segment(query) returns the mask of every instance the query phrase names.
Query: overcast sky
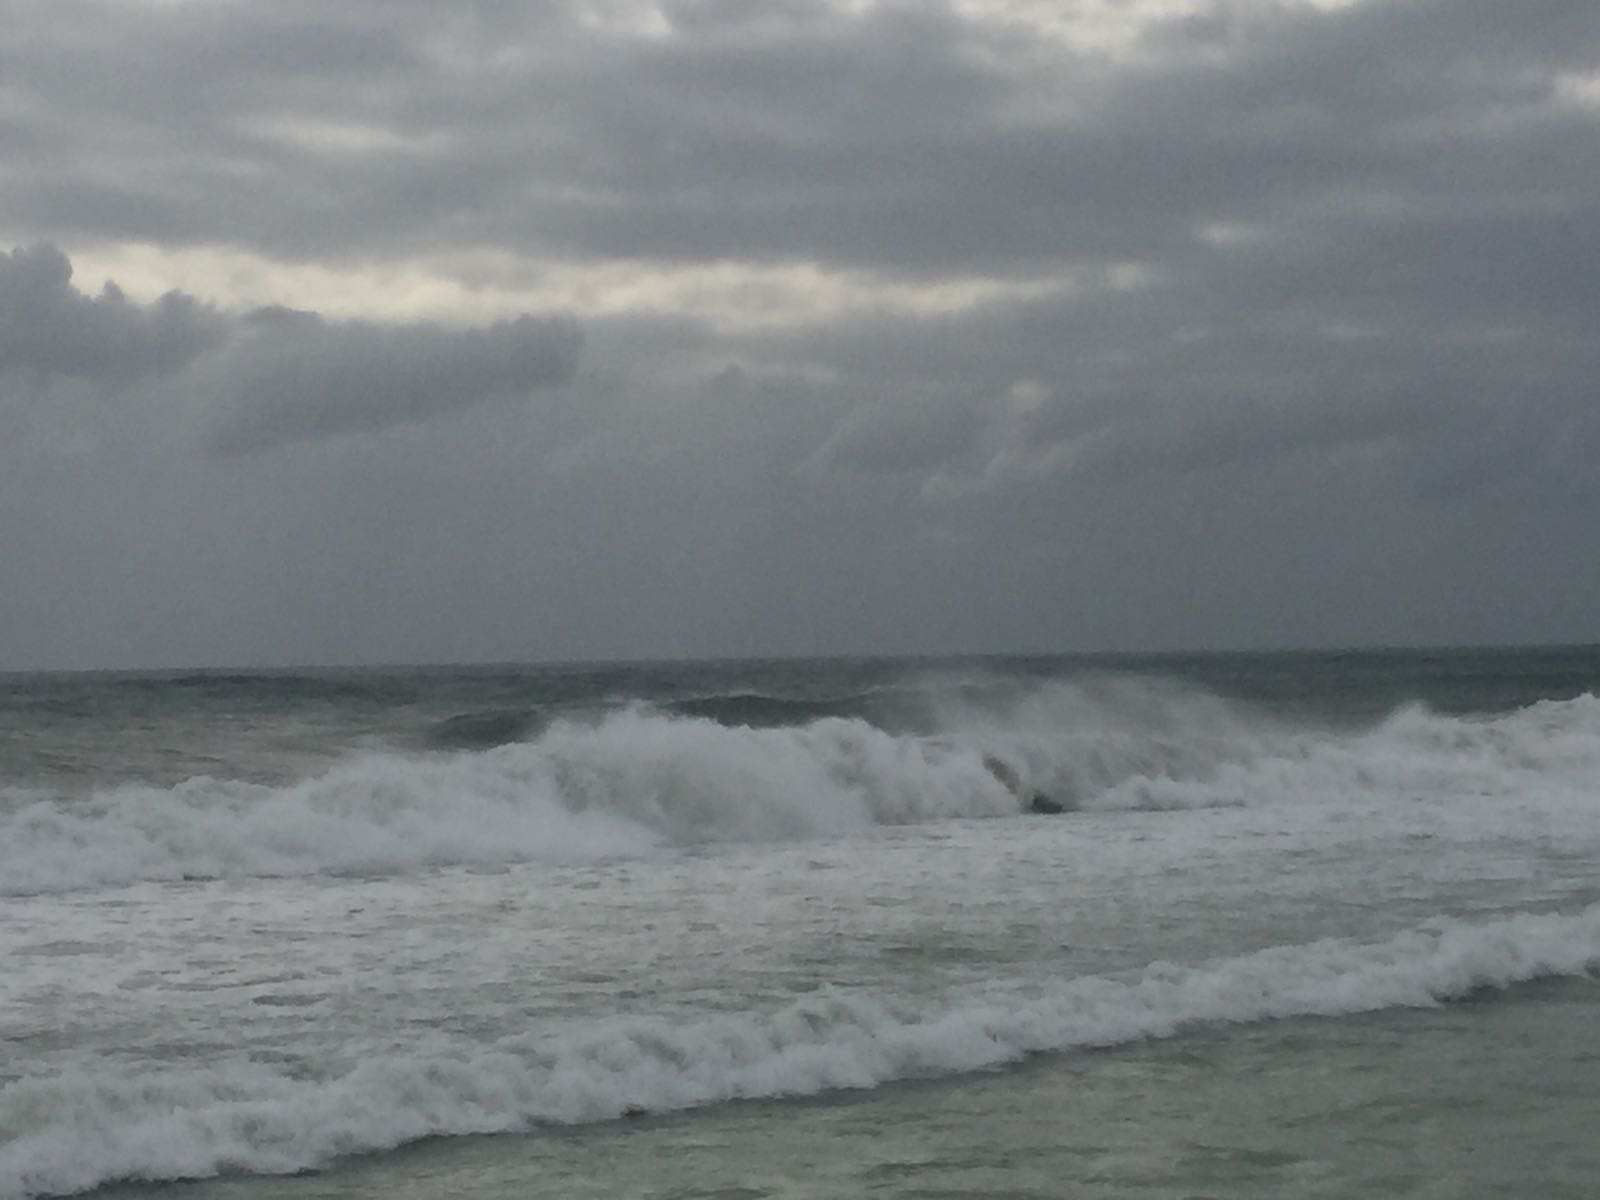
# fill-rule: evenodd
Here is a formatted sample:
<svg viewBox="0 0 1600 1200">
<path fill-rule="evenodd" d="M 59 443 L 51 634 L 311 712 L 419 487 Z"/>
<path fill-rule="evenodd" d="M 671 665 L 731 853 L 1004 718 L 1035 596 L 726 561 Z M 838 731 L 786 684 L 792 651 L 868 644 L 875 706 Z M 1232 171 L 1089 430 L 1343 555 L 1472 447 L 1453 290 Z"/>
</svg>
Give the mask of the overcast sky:
<svg viewBox="0 0 1600 1200">
<path fill-rule="evenodd" d="M 931 653 L 1600 640 L 1600 6 L 1592 0 L 539 0 L 0 0 L 0 669 L 854 653 Z"/>
</svg>

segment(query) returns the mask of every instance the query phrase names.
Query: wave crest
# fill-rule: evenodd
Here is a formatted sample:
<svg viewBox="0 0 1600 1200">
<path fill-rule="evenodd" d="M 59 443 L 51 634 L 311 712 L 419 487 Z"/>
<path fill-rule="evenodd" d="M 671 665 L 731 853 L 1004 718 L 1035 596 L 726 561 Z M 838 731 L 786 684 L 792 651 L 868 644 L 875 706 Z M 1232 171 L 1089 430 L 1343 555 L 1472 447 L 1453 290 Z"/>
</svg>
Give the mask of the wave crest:
<svg viewBox="0 0 1600 1200">
<path fill-rule="evenodd" d="M 519 861 L 582 862 L 646 854 L 663 847 L 848 835 L 877 825 L 1054 810 L 1176 809 L 1284 804 L 1363 805 L 1386 798 L 1513 805 L 1553 794 L 1590 797 L 1600 764 L 1600 701 L 1589 695 L 1489 718 L 1451 717 L 1408 706 L 1366 731 L 1299 726 L 1187 688 L 1149 680 L 1107 680 L 1042 686 L 980 705 L 948 700 L 923 732 L 892 733 L 859 717 L 824 717 L 805 724 L 756 728 L 632 707 L 593 720 L 557 719 L 527 741 L 471 751 L 367 754 L 285 787 L 199 776 L 172 788 L 127 785 L 75 799 L 16 790 L 0 793 L 0 894 L 22 894 L 188 877 L 390 872 L 444 865 Z"/>
</svg>

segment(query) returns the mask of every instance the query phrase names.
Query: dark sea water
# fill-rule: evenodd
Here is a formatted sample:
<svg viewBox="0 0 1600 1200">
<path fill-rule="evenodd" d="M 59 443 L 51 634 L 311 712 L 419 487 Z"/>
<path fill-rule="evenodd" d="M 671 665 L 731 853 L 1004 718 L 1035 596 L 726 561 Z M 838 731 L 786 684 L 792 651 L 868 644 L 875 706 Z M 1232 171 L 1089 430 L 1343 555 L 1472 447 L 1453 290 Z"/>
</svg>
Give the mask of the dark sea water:
<svg viewBox="0 0 1600 1200">
<path fill-rule="evenodd" d="M 1600 647 L 958 660 L 839 660 L 0 676 L 0 1198 L 113 1190 L 139 1195 L 896 1196 L 1592 1195 L 1600 1165 L 1590 1144 L 1600 1108 Z"/>
</svg>

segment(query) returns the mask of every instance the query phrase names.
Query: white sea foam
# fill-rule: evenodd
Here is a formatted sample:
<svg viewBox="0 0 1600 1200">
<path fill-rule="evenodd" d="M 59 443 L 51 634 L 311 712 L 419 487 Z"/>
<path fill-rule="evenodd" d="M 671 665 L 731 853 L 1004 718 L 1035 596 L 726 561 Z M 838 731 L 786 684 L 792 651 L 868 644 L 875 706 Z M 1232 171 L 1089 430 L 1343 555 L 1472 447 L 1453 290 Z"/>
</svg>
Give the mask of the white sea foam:
<svg viewBox="0 0 1600 1200">
<path fill-rule="evenodd" d="M 1600 769 L 1600 699 L 1587 695 L 1566 702 L 1544 702 L 1495 718 L 1439 715 L 1420 705 L 1405 706 L 1371 729 L 1354 733 L 1284 730 L 1268 738 L 1258 736 L 1248 752 L 1219 759 L 1213 770 L 1193 773 L 1137 771 L 1103 790 L 1092 801 L 1095 808 L 1171 808 L 1212 807 L 1229 803 L 1252 806 L 1290 801 L 1336 806 L 1348 802 L 1428 800 L 1513 803 L 1560 794 L 1593 796 L 1593 782 Z"/>
<path fill-rule="evenodd" d="M 980 750 L 940 740 L 894 737 L 860 720 L 826 719 L 798 729 L 750 730 L 628 709 L 593 725 L 558 722 L 534 742 L 452 755 L 373 754 L 352 760 L 316 778 L 281 788 L 200 777 L 170 789 L 124 786 L 73 802 L 19 796 L 0 818 L 0 893 L 25 894 L 150 879 L 386 871 L 439 864 L 520 861 L 580 862 L 646 853 L 651 847 L 843 834 L 881 823 L 1016 812 L 1017 800 L 983 764 Z"/>
<path fill-rule="evenodd" d="M 1001 709 L 945 713 L 943 731 L 931 736 L 892 735 L 860 719 L 827 718 L 794 728 L 752 729 L 628 708 L 594 723 L 556 722 L 530 741 L 482 751 L 431 755 L 369 754 L 287 787 L 199 777 L 172 788 L 125 786 L 74 799 L 14 793 L 0 799 L 0 894 L 26 894 L 174 878 L 396 871 L 446 864 L 521 861 L 580 862 L 644 854 L 663 846 L 845 835 L 885 823 L 1015 814 L 1038 792 L 1071 809 L 1165 809 L 1312 803 L 1325 806 L 1408 800 L 1510 805 L 1590 796 L 1600 764 L 1600 701 L 1589 695 L 1492 718 L 1456 718 L 1407 707 L 1364 733 L 1297 727 L 1187 688 L 1126 683 L 1045 685 Z"/>
<path fill-rule="evenodd" d="M 1130 978 L 1079 977 L 1027 994 L 999 983 L 933 1005 L 845 991 L 817 995 L 779 1011 L 682 1018 L 612 1018 L 554 1036 L 531 1031 L 480 1044 L 442 1037 L 326 1077 L 293 1077 L 244 1060 L 193 1070 L 127 1067 L 10 1082 L 0 1091 L 0 1198 L 73 1193 L 113 1180 L 201 1177 L 231 1169 L 274 1174 L 312 1167 L 341 1154 L 385 1149 L 422 1136 L 524 1130 L 545 1122 L 574 1123 L 615 1118 L 635 1108 L 662 1111 L 746 1097 L 797 1096 L 996 1066 L 1038 1053 L 1174 1036 L 1200 1024 L 1351 1014 L 1402 1006 L 1424 1006 L 1541 977 L 1582 975 L 1600 969 L 1600 905 L 1569 915 L 1519 914 L 1476 925 L 1439 918 L 1378 943 L 1327 941 L 1275 948 L 1193 967 L 1156 963 Z"/>
</svg>

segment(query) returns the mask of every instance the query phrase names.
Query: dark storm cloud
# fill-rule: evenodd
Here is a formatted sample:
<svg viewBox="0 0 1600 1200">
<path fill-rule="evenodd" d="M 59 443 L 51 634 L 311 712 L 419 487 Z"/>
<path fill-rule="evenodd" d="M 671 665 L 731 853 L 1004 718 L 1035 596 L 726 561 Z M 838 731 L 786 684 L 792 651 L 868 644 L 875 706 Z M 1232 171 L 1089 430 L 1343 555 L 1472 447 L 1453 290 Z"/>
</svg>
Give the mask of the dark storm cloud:
<svg viewBox="0 0 1600 1200">
<path fill-rule="evenodd" d="M 1142 58 L 1120 68 L 959 17 L 938 5 L 882 6 L 856 17 L 792 2 L 664 5 L 666 36 L 585 27 L 558 4 L 529 17 L 498 6 L 384 5 L 298 6 L 30 9 L 12 78 L 56 153 L 0 175 L 9 209 L 98 234 L 233 241 L 292 256 L 455 240 L 587 258 L 812 260 L 934 278 L 947 270 L 1035 274 L 1070 264 L 1140 263 L 1151 279 L 1141 290 L 918 327 L 897 356 L 846 330 L 816 338 L 812 363 L 901 380 L 907 411 L 885 396 L 838 433 L 830 455 L 867 457 L 871 430 L 915 426 L 890 457 L 924 459 L 985 425 L 973 397 L 1034 374 L 1125 429 L 1095 439 L 1103 448 L 1237 435 L 1238 444 L 1284 445 L 1376 410 L 1425 437 L 1420 407 L 1444 418 L 1463 362 L 1487 338 L 1492 362 L 1587 369 L 1583 332 L 1600 318 L 1589 264 L 1600 257 L 1600 125 L 1594 105 L 1560 101 L 1561 72 L 1589 70 L 1600 51 L 1600 19 L 1592 5 L 1542 0 L 1508 11 L 1489 3 L 1373 2 L 1335 13 L 1275 5 L 1221 5 L 1147 28 Z M 914 386 L 923 373 L 947 384 L 948 415 Z M 231 429 L 234 440 L 272 436 L 264 419 Z M 1197 461 L 1226 453 L 1193 448 L 1150 456 Z M 1087 441 L 1071 458 L 1082 469 L 1097 459 Z M 290 421 L 281 399 L 262 406 Z"/>
<path fill-rule="evenodd" d="M 847 414 L 813 462 L 834 472 L 905 477 L 990 495 L 1002 507 L 1021 489 L 1036 490 L 1056 476 L 1067 489 L 1160 489 L 1175 478 L 1196 473 L 1245 478 L 1285 471 L 1301 481 L 1354 468 L 1395 501 L 1441 497 L 1441 489 L 1478 496 L 1515 482 L 1519 491 L 1545 490 L 1552 504 L 1600 486 L 1600 455 L 1592 380 L 1600 370 L 1600 351 L 1582 325 L 1597 314 L 1579 302 L 1542 320 L 1500 299 L 1425 309 L 1395 294 L 1320 304 L 1285 289 L 1280 303 L 1247 302 L 1228 291 L 1226 271 L 1217 273 L 1215 293 L 1193 288 L 1152 288 L 1102 300 L 1054 299 L 932 321 L 885 320 L 763 343 L 765 354 L 794 363 L 825 360 L 852 377 L 897 380 L 898 394 Z"/>
<path fill-rule="evenodd" d="M 496 397 L 514 396 L 569 380 L 576 365 L 580 336 L 575 322 L 524 317 L 476 330 L 451 330 L 427 324 L 379 325 L 358 321 L 328 322 L 314 314 L 265 309 L 244 319 L 236 342 L 212 365 L 223 411 L 212 430 L 212 445 L 223 453 L 242 453 L 278 443 L 349 432 L 371 431 L 419 421 Z"/>
<path fill-rule="evenodd" d="M 1593 6 L 1542 0 L 1519 6 L 1416 1 L 1367 3 L 1335 14 L 1266 5 L 1225 5 L 1147 32 L 1144 59 L 1120 69 L 960 17 L 936 4 L 886 5 L 849 17 L 816 3 L 667 4 L 670 34 L 648 37 L 587 27 L 559 4 L 531 16 L 497 5 L 408 5 L 137 6 L 15 4 L 9 85 L 35 146 L 3 176 L 4 211 L 86 234 L 233 241 L 288 255 L 398 248 L 419 236 L 574 255 L 804 259 L 917 272 L 1032 269 L 1048 261 L 1172 258 L 1210 221 L 1253 221 L 1288 239 L 1336 208 L 1348 217 L 1368 205 L 1357 238 L 1475 216 L 1574 218 L 1600 166 L 1592 114 L 1549 104 L 1558 72 L 1589 70 L 1598 40 Z"/>
<path fill-rule="evenodd" d="M 0 628 L 54 630 L 30 660 L 150 661 L 204 655 L 268 660 L 1304 643 L 1593 637 L 1600 519 L 1600 287 L 1600 11 L 1591 0 L 1372 0 L 1328 11 L 1298 3 L 1198 2 L 1109 57 L 937 2 L 838 7 L 802 0 L 675 0 L 642 30 L 602 18 L 640 5 L 386 2 L 144 5 L 78 0 L 0 0 L 0 236 L 74 246 L 126 240 L 257 253 L 272 262 L 395 264 L 424 251 L 462 287 L 539 286 L 570 268 L 812 266 L 859 300 L 792 325 L 641 308 L 586 323 L 581 371 L 573 326 L 532 321 L 466 331 L 271 312 L 240 318 L 177 296 L 150 306 L 76 292 L 49 251 L 7 260 L 0 405 L 1 498 Z M 180 590 L 176 614 L 129 651 L 118 616 L 125 593 L 156 602 Z M 5 405 L 8 377 L 49 376 L 58 407 Z M 879 302 L 873 283 L 929 288 L 924 304 Z M 89 402 L 116 386 L 139 394 L 114 412 L 133 438 Z M 941 302 L 970 280 L 1038 287 Z M 490 402 L 565 378 L 535 406 Z M 64 613 L 99 635 L 79 651 Z M 248 636 L 218 614 L 251 613 Z"/>
<path fill-rule="evenodd" d="M 53 379 L 77 380 L 90 389 L 120 389 L 152 377 L 161 388 L 186 394 L 213 450 L 231 455 L 282 443 L 416 423 L 497 397 L 512 397 L 569 380 L 576 366 L 581 336 L 575 321 L 525 316 L 476 329 L 452 329 L 433 324 L 326 320 L 315 313 L 272 308 L 230 317 L 174 291 L 145 306 L 129 301 L 112 282 L 93 298 L 71 286 L 72 265 L 58 247 L 42 245 L 0 256 L 0 400 L 22 391 L 49 395 Z"/>
<path fill-rule="evenodd" d="M 52 245 L 39 245 L 0 254 L 0 374 L 9 371 L 126 382 L 148 374 L 168 372 L 181 367 L 224 337 L 224 319 L 192 298 L 172 291 L 147 307 L 132 303 L 110 282 L 96 297 L 86 296 L 71 286 L 72 267 L 64 254 Z"/>
</svg>

